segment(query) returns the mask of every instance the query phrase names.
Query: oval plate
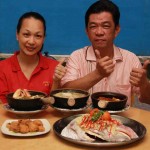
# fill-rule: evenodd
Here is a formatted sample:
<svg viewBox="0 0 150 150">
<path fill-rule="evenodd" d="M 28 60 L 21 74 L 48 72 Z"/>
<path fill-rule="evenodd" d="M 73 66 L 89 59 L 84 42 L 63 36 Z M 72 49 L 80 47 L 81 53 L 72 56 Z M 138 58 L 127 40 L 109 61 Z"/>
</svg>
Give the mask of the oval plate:
<svg viewBox="0 0 150 150">
<path fill-rule="evenodd" d="M 68 109 L 55 107 L 51 105 L 50 106 L 56 110 L 61 112 L 66 113 L 78 112 L 86 110 L 89 106 L 88 105 L 82 108 L 76 109 Z"/>
<path fill-rule="evenodd" d="M 115 114 L 120 113 L 126 111 L 130 108 L 130 105 L 126 105 L 125 108 L 124 108 L 120 110 L 109 110 L 107 111 L 111 114 Z"/>
<path fill-rule="evenodd" d="M 65 137 L 61 135 L 61 131 L 74 119 L 79 116 L 82 115 L 81 113 L 80 115 L 76 115 L 64 118 L 61 119 L 55 122 L 53 126 L 53 129 L 56 134 L 57 135 L 62 138 L 66 140 L 77 144 L 89 146 L 100 147 L 109 147 L 125 145 L 132 143 L 133 143 L 140 140 L 144 137 L 146 133 L 146 129 L 144 125 L 134 120 L 124 117 L 116 115 L 110 115 L 114 118 L 119 120 L 125 125 L 130 127 L 136 132 L 139 137 L 135 139 L 129 140 L 131 141 L 119 142 L 114 142 L 100 141 L 96 140 L 93 142 L 89 142 L 77 140 Z"/>
<path fill-rule="evenodd" d="M 45 134 L 49 132 L 51 128 L 50 124 L 47 119 L 30 119 L 33 120 L 41 120 L 45 129 L 45 131 L 41 132 L 31 132 L 23 134 L 21 133 L 16 133 L 12 131 L 8 131 L 10 130 L 6 127 L 7 125 L 7 123 L 11 123 L 13 121 L 19 121 L 17 120 L 7 120 L 2 124 L 1 128 L 1 132 L 6 135 L 15 136 L 23 137 L 36 136 Z"/>
<path fill-rule="evenodd" d="M 103 110 L 98 108 L 98 109 L 103 111 L 107 111 L 111 114 L 116 114 L 126 111 L 130 108 L 130 105 L 126 104 L 128 105 L 124 106 L 126 107 L 120 110 Z M 95 109 L 94 108 L 91 104 L 90 108 L 91 106 L 91 109 Z"/>
<path fill-rule="evenodd" d="M 32 116 L 38 113 L 42 112 L 48 108 L 48 105 L 44 105 L 41 109 L 32 111 L 19 111 L 12 108 L 7 104 L 6 104 L 2 106 L 4 107 L 3 108 L 8 112 L 10 112 L 18 116 L 19 117 L 27 118 Z"/>
</svg>

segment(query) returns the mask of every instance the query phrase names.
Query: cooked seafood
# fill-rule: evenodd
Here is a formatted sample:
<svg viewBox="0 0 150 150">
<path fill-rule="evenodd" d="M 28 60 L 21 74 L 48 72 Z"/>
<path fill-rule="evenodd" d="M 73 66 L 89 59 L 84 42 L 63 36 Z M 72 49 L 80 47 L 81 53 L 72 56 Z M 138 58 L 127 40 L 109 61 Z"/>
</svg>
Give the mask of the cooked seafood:
<svg viewBox="0 0 150 150">
<path fill-rule="evenodd" d="M 120 99 L 113 97 L 114 98 L 103 97 L 99 97 L 98 100 L 113 101 L 120 101 Z"/>
<path fill-rule="evenodd" d="M 17 89 L 13 95 L 13 98 L 18 99 L 34 99 L 43 97 L 43 95 L 31 95 L 29 91 L 26 89 Z"/>
<path fill-rule="evenodd" d="M 135 138 L 138 138 L 138 135 L 129 127 L 124 125 L 118 120 L 112 118 L 108 112 L 99 111 L 98 109 L 95 109 L 91 111 L 90 114 L 85 114 L 80 116 L 73 120 L 62 130 L 61 135 L 67 137 L 74 139 L 82 140 L 91 142 L 95 140 L 95 137 L 103 140 L 108 141 L 115 142 L 128 141 Z"/>
<path fill-rule="evenodd" d="M 45 129 L 41 120 L 35 120 L 25 119 L 21 119 L 17 121 L 13 121 L 7 124 L 7 128 L 11 131 L 18 133 L 23 133 L 23 134 L 31 132 L 41 132 L 45 131 Z"/>
<path fill-rule="evenodd" d="M 85 97 L 85 94 L 81 93 L 73 92 L 60 92 L 53 95 L 57 97 L 68 98 L 78 98 Z"/>
</svg>

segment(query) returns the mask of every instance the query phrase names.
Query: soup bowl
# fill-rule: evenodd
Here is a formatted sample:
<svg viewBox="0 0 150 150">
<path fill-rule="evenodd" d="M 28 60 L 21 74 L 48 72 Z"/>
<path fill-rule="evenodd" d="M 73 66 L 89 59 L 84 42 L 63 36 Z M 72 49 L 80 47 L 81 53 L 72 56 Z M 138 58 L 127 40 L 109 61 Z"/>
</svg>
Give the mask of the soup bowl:
<svg viewBox="0 0 150 150">
<path fill-rule="evenodd" d="M 51 106 L 59 108 L 72 109 L 77 109 L 85 107 L 87 105 L 87 101 L 89 97 L 90 94 L 86 91 L 78 89 L 57 89 L 59 90 L 55 90 L 50 93 L 51 102 Z"/>
<path fill-rule="evenodd" d="M 127 101 L 128 97 L 125 95 L 120 93 L 110 92 L 96 92 L 91 95 L 92 103 L 93 107 L 96 108 L 103 110 L 121 110 L 121 109 L 125 108 Z"/>
<path fill-rule="evenodd" d="M 29 91 L 29 92 L 31 96 L 40 95 L 38 96 L 40 97 L 31 99 L 29 98 L 20 98 L 18 99 L 13 97 L 14 93 L 15 92 L 12 92 L 6 95 L 7 101 L 10 107 L 16 110 L 23 111 L 32 111 L 41 109 L 45 104 L 42 100 L 42 97 L 46 97 L 47 95 L 45 93 L 37 91 Z"/>
</svg>

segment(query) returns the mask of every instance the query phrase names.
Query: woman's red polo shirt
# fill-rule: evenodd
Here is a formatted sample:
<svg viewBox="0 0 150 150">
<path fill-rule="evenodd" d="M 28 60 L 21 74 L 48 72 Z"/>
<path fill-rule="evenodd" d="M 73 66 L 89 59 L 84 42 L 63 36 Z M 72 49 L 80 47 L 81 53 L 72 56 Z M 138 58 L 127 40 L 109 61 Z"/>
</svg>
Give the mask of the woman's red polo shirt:
<svg viewBox="0 0 150 150">
<path fill-rule="evenodd" d="M 19 88 L 23 89 L 40 91 L 49 94 L 52 86 L 54 72 L 55 68 L 59 62 L 57 61 L 44 56 L 41 55 L 43 54 L 39 54 L 40 60 L 38 65 L 33 72 L 30 79 L 28 80 L 22 72 L 17 59 L 17 54 L 20 52 L 16 52 L 13 56 L 2 61 L 0 61 L 0 100 L 4 103 L 8 102 L 7 101 L 6 98 L 6 94 L 10 92 L 14 92 L 15 91 Z"/>
</svg>

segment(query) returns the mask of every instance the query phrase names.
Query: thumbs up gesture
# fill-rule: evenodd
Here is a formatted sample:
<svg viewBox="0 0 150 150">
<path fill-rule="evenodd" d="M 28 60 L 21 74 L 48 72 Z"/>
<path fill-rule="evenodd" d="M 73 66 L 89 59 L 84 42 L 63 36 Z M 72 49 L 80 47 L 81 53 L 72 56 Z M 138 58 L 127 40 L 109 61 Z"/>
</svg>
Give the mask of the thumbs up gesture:
<svg viewBox="0 0 150 150">
<path fill-rule="evenodd" d="M 65 69 L 66 62 L 66 58 L 62 58 L 64 59 L 61 59 L 58 65 L 56 66 L 53 78 L 55 82 L 56 81 L 60 81 L 62 79 L 66 72 L 66 67 Z"/>
<path fill-rule="evenodd" d="M 106 56 L 102 58 L 101 59 L 100 52 L 97 50 L 95 50 L 96 60 L 96 69 L 98 70 L 102 77 L 108 77 L 114 70 L 115 64 L 114 64 L 112 59 L 110 57 Z"/>
<path fill-rule="evenodd" d="M 142 68 L 141 69 L 137 68 L 133 68 L 130 74 L 130 82 L 133 86 L 142 87 L 146 86 L 148 81 L 147 74 L 147 67 L 150 63 L 150 60 L 146 60 L 144 63 Z"/>
</svg>

